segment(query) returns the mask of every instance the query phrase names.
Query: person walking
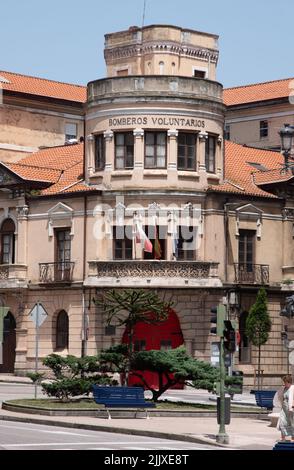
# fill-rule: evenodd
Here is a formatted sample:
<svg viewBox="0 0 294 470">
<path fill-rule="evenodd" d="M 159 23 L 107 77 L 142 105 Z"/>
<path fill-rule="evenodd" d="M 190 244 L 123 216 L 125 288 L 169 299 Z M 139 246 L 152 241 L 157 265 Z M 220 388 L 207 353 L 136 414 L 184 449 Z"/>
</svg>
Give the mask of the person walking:
<svg viewBox="0 0 294 470">
<path fill-rule="evenodd" d="M 285 375 L 282 379 L 284 386 L 279 390 L 278 394 L 278 398 L 280 402 L 281 406 L 281 410 L 277 426 L 281 433 L 281 440 L 285 441 L 287 437 L 291 437 L 292 442 L 294 442 L 294 385 L 292 385 L 292 379 L 291 375 Z"/>
</svg>

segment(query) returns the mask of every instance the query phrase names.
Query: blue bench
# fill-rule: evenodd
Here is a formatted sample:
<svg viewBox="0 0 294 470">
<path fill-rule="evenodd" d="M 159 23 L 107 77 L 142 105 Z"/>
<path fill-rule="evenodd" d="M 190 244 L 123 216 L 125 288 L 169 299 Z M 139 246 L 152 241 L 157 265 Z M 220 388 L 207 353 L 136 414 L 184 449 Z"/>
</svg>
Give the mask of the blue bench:
<svg viewBox="0 0 294 470">
<path fill-rule="evenodd" d="M 277 451 L 294 451 L 294 442 L 288 441 L 280 441 L 276 443 L 272 450 Z"/>
<path fill-rule="evenodd" d="M 255 390 L 254 392 L 257 406 L 262 407 L 260 408 L 265 408 L 268 410 L 272 410 L 273 408 L 273 400 L 274 396 L 277 392 L 273 390 Z"/>
<path fill-rule="evenodd" d="M 147 410 L 149 408 L 154 408 L 156 404 L 149 402 L 145 401 L 144 394 L 144 389 L 141 387 L 132 387 L 110 386 L 101 386 L 93 385 L 92 387 L 94 400 L 98 404 L 103 404 L 107 409 L 108 419 L 111 419 L 111 416 L 109 408 L 128 408 L 145 409 L 147 418 L 149 417 Z"/>
</svg>

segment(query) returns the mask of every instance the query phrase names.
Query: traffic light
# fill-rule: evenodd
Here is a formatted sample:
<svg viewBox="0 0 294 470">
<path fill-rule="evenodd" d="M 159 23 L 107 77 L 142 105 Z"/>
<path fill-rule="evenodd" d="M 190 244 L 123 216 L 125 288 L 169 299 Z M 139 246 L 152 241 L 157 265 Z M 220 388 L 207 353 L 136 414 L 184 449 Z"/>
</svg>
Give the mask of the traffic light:
<svg viewBox="0 0 294 470">
<path fill-rule="evenodd" d="M 236 348 L 236 337 L 235 330 L 232 325 L 231 321 L 225 319 L 224 323 L 224 327 L 225 327 L 223 332 L 224 338 L 224 347 L 227 351 L 231 352 L 235 352 Z"/>
<path fill-rule="evenodd" d="M 287 296 L 285 301 L 286 303 L 284 309 L 280 312 L 280 316 L 282 316 L 286 317 L 290 319 L 290 318 L 294 317 L 294 295 L 288 297 Z"/>
<path fill-rule="evenodd" d="M 218 306 L 215 306 L 210 309 L 211 315 L 211 326 L 210 330 L 211 334 L 221 336 L 223 335 L 225 316 L 226 318 L 226 309 L 224 305 L 219 304 Z"/>
</svg>

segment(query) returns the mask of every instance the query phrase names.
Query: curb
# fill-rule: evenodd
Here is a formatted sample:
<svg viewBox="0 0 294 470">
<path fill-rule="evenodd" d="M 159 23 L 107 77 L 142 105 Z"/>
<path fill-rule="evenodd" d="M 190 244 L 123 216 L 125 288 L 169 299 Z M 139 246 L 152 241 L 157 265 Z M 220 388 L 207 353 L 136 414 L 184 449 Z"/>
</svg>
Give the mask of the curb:
<svg viewBox="0 0 294 470">
<path fill-rule="evenodd" d="M 144 436 L 187 442 L 202 444 L 206 444 L 212 446 L 224 448 L 231 448 L 229 445 L 221 444 L 209 439 L 198 437 L 187 436 L 180 434 L 174 434 L 156 431 L 152 431 L 123 428 L 111 427 L 100 425 L 95 425 L 79 423 L 71 423 L 57 420 L 53 421 L 42 418 L 23 417 L 17 416 L 0 415 L 0 420 L 4 421 L 21 422 L 60 427 L 97 431 L 107 432 L 121 434 Z"/>
</svg>

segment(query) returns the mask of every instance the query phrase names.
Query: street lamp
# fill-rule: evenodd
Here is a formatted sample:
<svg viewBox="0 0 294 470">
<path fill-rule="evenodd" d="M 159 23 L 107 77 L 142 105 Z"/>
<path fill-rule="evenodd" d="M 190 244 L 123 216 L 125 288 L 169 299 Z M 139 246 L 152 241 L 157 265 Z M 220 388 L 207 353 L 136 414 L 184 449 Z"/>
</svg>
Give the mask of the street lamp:
<svg viewBox="0 0 294 470">
<path fill-rule="evenodd" d="M 291 150 L 293 141 L 294 133 L 294 126 L 292 126 L 288 124 L 284 124 L 284 126 L 279 132 L 279 133 L 281 140 L 281 145 L 285 163 L 285 170 L 288 171 L 288 170 L 291 166 L 292 174 L 294 174 L 294 162 L 290 166 L 289 161 L 290 156 L 291 158 Z"/>
</svg>

